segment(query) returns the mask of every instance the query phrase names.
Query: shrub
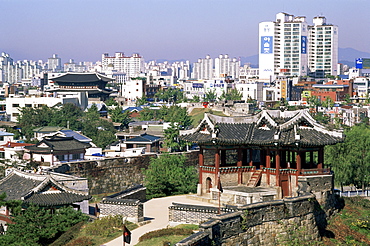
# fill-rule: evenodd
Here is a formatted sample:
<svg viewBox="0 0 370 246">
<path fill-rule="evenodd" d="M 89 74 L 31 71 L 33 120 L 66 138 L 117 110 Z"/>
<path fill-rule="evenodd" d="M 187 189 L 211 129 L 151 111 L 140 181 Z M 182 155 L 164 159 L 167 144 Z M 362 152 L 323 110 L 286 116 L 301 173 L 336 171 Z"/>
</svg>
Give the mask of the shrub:
<svg viewBox="0 0 370 246">
<path fill-rule="evenodd" d="M 88 237 L 80 237 L 76 239 L 75 239 L 67 244 L 65 245 L 68 246 L 77 246 L 75 245 L 82 246 L 93 246 L 94 244 L 90 238 Z"/>
<path fill-rule="evenodd" d="M 67 244 L 70 241 L 77 236 L 85 222 L 79 222 L 79 223 L 70 228 L 69 230 L 64 233 L 55 241 L 51 244 L 49 245 L 52 246 L 63 246 Z"/>
<path fill-rule="evenodd" d="M 122 215 L 118 215 L 114 216 L 107 216 L 102 218 L 98 220 L 95 220 L 94 223 L 90 223 L 86 226 L 85 230 L 86 234 L 91 235 L 104 237 L 108 237 L 109 236 L 113 233 L 117 231 L 117 229 L 121 230 L 122 228 Z"/>
<path fill-rule="evenodd" d="M 188 235 L 193 233 L 193 230 L 191 229 L 179 228 L 164 228 L 166 229 L 162 229 L 158 230 L 149 232 L 145 234 L 139 238 L 139 242 L 140 242 L 154 238 L 165 236 L 174 235 Z"/>
</svg>

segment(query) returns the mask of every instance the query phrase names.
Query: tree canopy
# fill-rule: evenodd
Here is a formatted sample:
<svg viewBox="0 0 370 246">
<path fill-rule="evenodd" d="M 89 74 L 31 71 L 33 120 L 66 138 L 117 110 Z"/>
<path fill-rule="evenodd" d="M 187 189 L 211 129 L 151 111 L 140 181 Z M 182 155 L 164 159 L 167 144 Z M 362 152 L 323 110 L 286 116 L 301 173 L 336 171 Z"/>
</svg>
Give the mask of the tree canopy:
<svg viewBox="0 0 370 246">
<path fill-rule="evenodd" d="M 139 119 L 143 121 L 158 120 L 162 120 L 166 122 L 169 122 L 178 123 L 180 128 L 184 129 L 192 124 L 192 120 L 191 118 L 187 113 L 187 109 L 176 105 L 173 105 L 169 107 L 164 106 L 159 109 L 155 109 L 147 108 L 143 109 L 140 113 Z"/>
<path fill-rule="evenodd" d="M 52 107 L 43 106 L 35 108 L 29 107 L 20 108 L 20 114 L 18 117 L 18 125 L 20 126 L 22 135 L 26 137 L 28 140 L 32 139 L 34 135 L 33 130 L 38 127 L 49 126 L 56 126 L 68 128 L 72 130 L 81 131 L 85 135 L 92 139 L 97 146 L 103 148 L 114 141 L 115 141 L 115 130 L 112 123 L 106 120 L 101 118 L 96 105 L 92 105 L 85 113 L 78 107 L 68 102 L 67 104 L 59 105 Z"/>
<path fill-rule="evenodd" d="M 207 102 L 215 102 L 217 99 L 217 94 L 215 89 L 211 90 L 209 90 L 205 93 L 204 97 L 204 101 Z"/>
<path fill-rule="evenodd" d="M 196 191 L 196 185 L 198 180 L 196 168 L 192 166 L 185 166 L 186 157 L 182 155 L 172 154 L 164 154 L 156 158 L 152 158 L 148 169 L 144 171 L 145 179 L 145 185 L 147 188 L 147 194 L 149 198 L 191 193 Z"/>
<path fill-rule="evenodd" d="M 155 96 L 158 100 L 162 100 L 166 102 L 170 102 L 175 103 L 184 99 L 184 94 L 180 89 L 171 87 L 166 90 L 160 89 L 155 95 Z"/>
<path fill-rule="evenodd" d="M 168 128 L 164 130 L 164 138 L 165 136 L 164 142 L 165 146 L 169 149 L 169 152 L 183 151 L 186 147 L 188 144 L 184 141 L 179 138 L 180 133 L 179 135 L 180 130 L 179 125 L 174 123 L 171 123 L 171 127 Z"/>
<path fill-rule="evenodd" d="M 228 92 L 224 91 L 223 92 L 220 97 L 220 100 L 233 100 L 238 101 L 236 100 L 241 100 L 242 96 L 242 94 L 238 89 L 234 88 L 233 89 L 226 91 Z"/>
<path fill-rule="evenodd" d="M 70 207 L 64 207 L 53 211 L 49 209 L 40 208 L 36 206 L 32 205 L 12 218 L 13 224 L 8 224 L 7 233 L 1 236 L 0 237 L 0 245 L 8 246 L 11 245 L 26 245 L 30 246 L 37 245 L 48 245 L 61 235 L 64 232 L 74 225 L 82 221 L 87 221 L 88 217 L 87 215 L 81 213 L 81 211 L 77 211 Z"/>
<path fill-rule="evenodd" d="M 370 180 L 370 126 L 363 124 L 356 125 L 346 131 L 345 132 L 346 138 L 344 142 L 331 146 L 326 146 L 325 151 L 325 162 L 330 165 L 335 174 L 335 184 L 341 186 L 354 184 L 355 186 L 363 188 L 369 184 Z"/>
</svg>

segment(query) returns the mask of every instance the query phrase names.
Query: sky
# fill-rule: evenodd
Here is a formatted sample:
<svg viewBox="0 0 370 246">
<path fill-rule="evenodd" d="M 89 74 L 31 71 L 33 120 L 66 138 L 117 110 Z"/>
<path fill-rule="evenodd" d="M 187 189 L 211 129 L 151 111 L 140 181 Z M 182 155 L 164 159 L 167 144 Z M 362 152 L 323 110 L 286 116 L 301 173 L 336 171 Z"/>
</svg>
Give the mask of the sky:
<svg viewBox="0 0 370 246">
<path fill-rule="evenodd" d="M 209 54 L 213 59 L 221 54 L 227 54 L 231 57 L 246 57 L 258 54 L 258 23 L 264 21 L 274 21 L 277 13 L 283 12 L 297 16 L 306 16 L 308 24 L 312 24 L 313 17 L 326 16 L 327 23 L 339 25 L 339 48 L 352 48 L 365 52 L 370 52 L 370 18 L 368 17 L 370 6 L 370 0 L 0 0 L 0 52 L 6 52 L 15 60 L 46 60 L 54 54 L 58 54 L 63 63 L 73 58 L 76 62 L 87 61 L 97 62 L 103 53 L 125 52 L 126 57 L 138 52 L 146 61 L 163 59 L 172 60 L 189 60 L 193 62 Z"/>
</svg>

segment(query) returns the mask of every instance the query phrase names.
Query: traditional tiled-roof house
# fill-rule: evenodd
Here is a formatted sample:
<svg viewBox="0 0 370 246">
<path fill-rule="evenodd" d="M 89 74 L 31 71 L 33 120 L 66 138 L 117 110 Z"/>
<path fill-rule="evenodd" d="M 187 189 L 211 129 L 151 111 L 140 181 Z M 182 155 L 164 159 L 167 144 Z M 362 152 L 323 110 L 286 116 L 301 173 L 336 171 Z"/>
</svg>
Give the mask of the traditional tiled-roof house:
<svg viewBox="0 0 370 246">
<path fill-rule="evenodd" d="M 33 160 L 37 162 L 41 162 L 41 166 L 50 166 L 52 167 L 60 163 L 73 161 L 84 160 L 84 156 L 87 148 L 92 146 L 88 143 L 81 142 L 72 137 L 68 137 L 53 136 L 49 137 L 46 137 L 34 146 L 29 146 L 25 148 L 26 154 L 23 159 L 28 159 Z"/>
<path fill-rule="evenodd" d="M 0 193 L 6 192 L 6 196 L 5 200 L 22 200 L 25 206 L 33 204 L 43 207 L 54 208 L 71 205 L 76 208 L 81 209 L 83 213 L 88 213 L 88 200 L 92 197 L 88 194 L 87 179 L 70 176 L 68 178 L 58 177 L 60 174 L 40 174 L 28 173 L 13 169 L 7 176 L 0 181 Z M 73 189 L 62 183 L 70 181 L 75 179 L 74 183 L 81 183 L 80 180 L 86 184 L 78 187 L 79 189 Z"/>
<path fill-rule="evenodd" d="M 87 93 L 89 98 L 99 98 L 103 101 L 108 100 L 109 95 L 112 91 L 105 88 L 108 82 L 114 81 L 112 79 L 107 77 L 101 74 L 97 73 L 67 73 L 57 77 L 52 78 L 50 79 L 60 87 L 53 90 L 48 91 L 63 92 L 82 92 Z"/>
<path fill-rule="evenodd" d="M 199 186 L 198 193 L 204 194 L 209 193 L 212 187 L 216 187 L 219 173 L 223 186 L 268 187 L 276 189 L 278 198 L 286 196 L 296 196 L 299 192 L 299 182 L 307 182 L 307 177 L 328 177 L 328 181 L 333 177 L 330 169 L 324 167 L 324 146 L 335 144 L 344 140 L 342 133 L 335 131 L 331 131 L 316 122 L 310 115 L 307 110 L 290 111 L 270 110 L 265 110 L 256 115 L 248 117 L 224 117 L 206 114 L 204 118 L 198 126 L 192 130 L 181 132 L 181 138 L 186 141 L 196 143 L 200 146 L 199 161 Z M 332 189 L 331 182 L 325 189 Z"/>
</svg>

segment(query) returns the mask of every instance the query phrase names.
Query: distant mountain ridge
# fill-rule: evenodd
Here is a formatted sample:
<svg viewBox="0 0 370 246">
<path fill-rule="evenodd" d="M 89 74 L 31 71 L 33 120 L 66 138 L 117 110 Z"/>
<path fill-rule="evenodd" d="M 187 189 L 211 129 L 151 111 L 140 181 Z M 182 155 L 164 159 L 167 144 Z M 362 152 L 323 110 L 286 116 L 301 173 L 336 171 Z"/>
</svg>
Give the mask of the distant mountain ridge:
<svg viewBox="0 0 370 246">
<path fill-rule="evenodd" d="M 351 67 L 355 67 L 355 60 L 358 58 L 370 58 L 370 53 L 357 50 L 353 48 L 339 48 L 338 51 L 339 55 L 338 58 L 338 62 L 347 65 Z M 258 67 L 258 62 L 259 64 L 258 58 L 258 54 L 246 57 L 239 57 L 242 66 L 249 63 L 252 67 Z M 155 61 L 160 62 L 168 61 L 170 63 L 172 63 L 178 61 L 178 62 L 185 61 L 183 62 L 187 61 L 184 59 L 174 60 L 158 59 Z"/>
</svg>

